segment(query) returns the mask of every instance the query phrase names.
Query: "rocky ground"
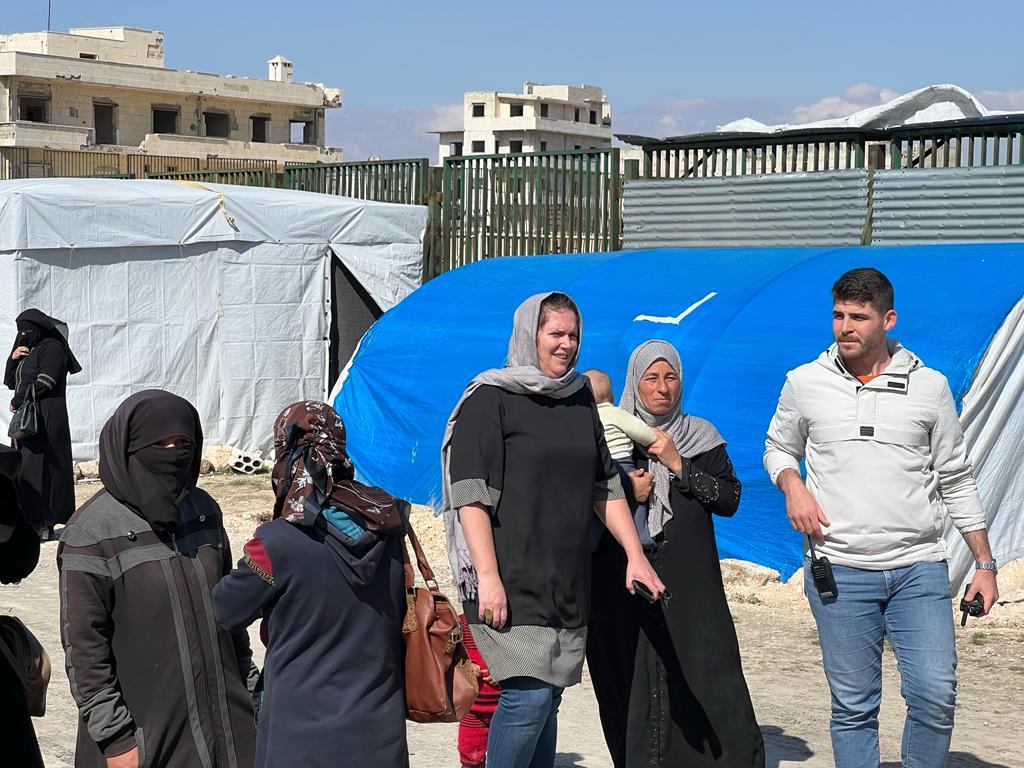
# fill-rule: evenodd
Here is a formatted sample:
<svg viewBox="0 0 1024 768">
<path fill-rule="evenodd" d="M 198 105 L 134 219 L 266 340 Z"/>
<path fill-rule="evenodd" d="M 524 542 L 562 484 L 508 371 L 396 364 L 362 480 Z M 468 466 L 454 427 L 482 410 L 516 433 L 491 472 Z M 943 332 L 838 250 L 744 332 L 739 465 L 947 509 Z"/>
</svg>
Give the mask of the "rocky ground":
<svg viewBox="0 0 1024 768">
<path fill-rule="evenodd" d="M 798 586 L 772 580 L 775 574 L 748 564 L 726 561 L 724 573 L 752 697 L 767 744 L 768 768 L 823 768 L 833 764 L 828 734 L 829 699 L 820 661 L 820 650 L 813 621 Z M 959 699 L 950 768 L 1021 768 L 1024 764 L 1024 559 L 1004 567 L 999 575 L 1003 603 L 988 618 L 971 620 L 966 629 L 957 628 L 959 660 Z M 46 544 L 38 570 L 18 587 L 0 587 L 0 611 L 17 615 L 38 635 L 54 662 L 46 717 L 35 722 L 47 764 L 51 768 L 72 767 L 77 714 L 68 689 L 58 631 L 58 602 L 54 544 Z M 610 768 L 611 763 L 601 737 L 596 704 L 587 676 L 582 684 L 566 691 L 560 715 L 558 766 Z M 257 524 L 268 516 L 271 503 L 268 476 L 208 475 L 200 482 L 224 508 L 226 524 L 236 554 Z M 409 737 L 413 768 L 457 768 L 455 726 L 409 724 Z M 903 708 L 895 662 L 888 647 L 885 656 L 881 734 L 883 766 L 898 766 Z M 443 547 L 443 529 L 426 508 L 417 508 L 413 521 L 444 591 L 451 595 L 450 576 Z M 79 503 L 100 489 L 97 483 L 81 482 L 77 487 Z M 260 663 L 262 650 L 254 631 L 251 638 Z"/>
</svg>

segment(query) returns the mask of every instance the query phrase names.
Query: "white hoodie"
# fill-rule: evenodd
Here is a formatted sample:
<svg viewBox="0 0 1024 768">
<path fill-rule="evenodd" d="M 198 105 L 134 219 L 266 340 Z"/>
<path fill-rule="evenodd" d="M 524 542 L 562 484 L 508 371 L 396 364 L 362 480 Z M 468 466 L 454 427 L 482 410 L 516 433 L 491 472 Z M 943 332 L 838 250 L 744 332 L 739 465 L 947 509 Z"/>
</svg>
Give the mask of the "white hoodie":
<svg viewBox="0 0 1024 768">
<path fill-rule="evenodd" d="M 774 484 L 784 469 L 800 470 L 800 460 L 806 458 L 806 485 L 831 523 L 817 552 L 837 564 L 873 570 L 890 569 L 925 561 L 942 561 L 948 557 L 942 536 L 946 512 L 962 533 L 985 528 L 985 520 L 952 395 L 944 375 L 926 367 L 916 356 L 891 340 L 892 361 L 884 372 L 865 385 L 844 368 L 835 343 L 816 360 L 789 372 L 768 431 L 763 463 Z"/>
</svg>

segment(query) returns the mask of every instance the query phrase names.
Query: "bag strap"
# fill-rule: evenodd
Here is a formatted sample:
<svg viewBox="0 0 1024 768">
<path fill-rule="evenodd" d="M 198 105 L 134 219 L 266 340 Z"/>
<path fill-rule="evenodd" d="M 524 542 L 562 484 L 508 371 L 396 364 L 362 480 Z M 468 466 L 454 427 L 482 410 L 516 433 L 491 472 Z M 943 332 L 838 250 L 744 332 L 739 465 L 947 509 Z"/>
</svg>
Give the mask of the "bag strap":
<svg viewBox="0 0 1024 768">
<path fill-rule="evenodd" d="M 433 572 L 427 560 L 426 556 L 416 535 L 410 520 L 407 524 L 406 534 L 411 543 L 416 557 L 418 569 L 427 587 L 432 591 L 438 591 L 438 586 Z M 413 588 L 415 584 L 415 576 L 408 553 L 408 549 L 403 541 L 403 568 L 405 576 L 405 586 L 407 590 Z"/>
</svg>

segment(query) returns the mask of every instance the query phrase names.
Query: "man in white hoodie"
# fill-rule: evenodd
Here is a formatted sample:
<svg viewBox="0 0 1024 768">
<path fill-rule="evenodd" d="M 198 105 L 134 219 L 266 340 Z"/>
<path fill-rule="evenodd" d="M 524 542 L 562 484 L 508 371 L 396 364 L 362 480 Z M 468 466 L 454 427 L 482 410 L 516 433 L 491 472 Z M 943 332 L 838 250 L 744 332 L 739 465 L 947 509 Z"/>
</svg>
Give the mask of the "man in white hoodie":
<svg viewBox="0 0 1024 768">
<path fill-rule="evenodd" d="M 831 734 L 836 768 L 878 766 L 878 726 L 883 638 L 888 638 L 898 662 L 907 709 L 901 752 L 905 768 L 941 768 L 948 754 L 954 718 L 956 653 L 943 528 L 948 514 L 978 561 L 967 597 L 982 596 L 986 614 L 998 598 L 995 563 L 989 547 L 985 520 L 952 394 L 945 378 L 885 334 L 896 325 L 893 286 L 880 271 L 868 268 L 849 271 L 833 285 L 833 331 L 836 341 L 816 360 L 789 372 L 768 432 L 763 466 L 785 495 L 788 518 L 795 529 L 816 541 L 815 552 L 831 562 L 837 590 L 835 597 L 823 598 L 816 588 L 805 560 L 805 591 L 817 624 L 832 701 Z M 806 481 L 800 475 L 800 460 L 805 459 Z"/>
</svg>

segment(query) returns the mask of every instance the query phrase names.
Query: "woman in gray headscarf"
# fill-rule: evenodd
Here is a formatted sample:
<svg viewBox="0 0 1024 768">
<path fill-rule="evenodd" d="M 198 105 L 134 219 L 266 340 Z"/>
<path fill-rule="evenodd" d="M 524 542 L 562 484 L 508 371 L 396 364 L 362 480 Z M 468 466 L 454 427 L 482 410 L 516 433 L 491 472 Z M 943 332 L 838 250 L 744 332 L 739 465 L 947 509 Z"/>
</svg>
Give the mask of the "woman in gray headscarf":
<svg viewBox="0 0 1024 768">
<path fill-rule="evenodd" d="M 654 544 L 647 555 L 669 591 L 678 597 L 649 604 L 611 592 L 607 587 L 619 581 L 625 564 L 605 535 L 594 556 L 594 583 L 591 628 L 587 652 L 605 736 L 616 768 L 675 766 L 747 768 L 764 765 L 764 747 L 743 674 L 736 635 L 725 596 L 714 533 L 713 515 L 733 516 L 738 508 L 741 488 L 726 451 L 725 442 L 711 423 L 681 411 L 682 365 L 677 350 L 667 342 L 652 339 L 636 348 L 629 359 L 620 407 L 658 430 L 659 440 L 647 449 L 650 476 L 633 480 L 637 498 L 648 500 L 648 530 Z"/>
<path fill-rule="evenodd" d="M 450 417 L 442 448 L 445 519 L 450 558 L 460 597 L 478 649 L 502 692 L 491 723 L 487 753 L 487 768 L 549 768 L 554 764 L 558 708 L 563 688 L 580 682 L 585 650 L 590 598 L 590 553 L 588 533 L 593 513 L 601 518 L 624 551 L 623 565 L 613 589 L 623 594 L 639 581 L 656 595 L 664 588 L 645 557 L 614 465 L 607 450 L 592 393 L 575 369 L 582 325 L 576 304 L 564 293 L 544 293 L 530 297 L 516 310 L 506 367 L 484 371 L 472 380 Z"/>
</svg>

